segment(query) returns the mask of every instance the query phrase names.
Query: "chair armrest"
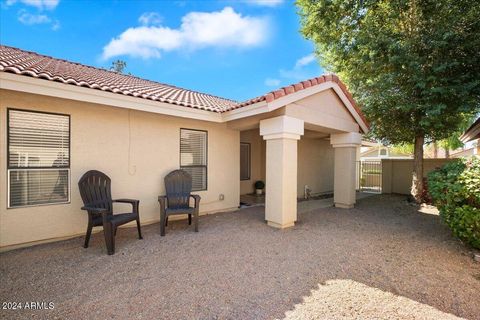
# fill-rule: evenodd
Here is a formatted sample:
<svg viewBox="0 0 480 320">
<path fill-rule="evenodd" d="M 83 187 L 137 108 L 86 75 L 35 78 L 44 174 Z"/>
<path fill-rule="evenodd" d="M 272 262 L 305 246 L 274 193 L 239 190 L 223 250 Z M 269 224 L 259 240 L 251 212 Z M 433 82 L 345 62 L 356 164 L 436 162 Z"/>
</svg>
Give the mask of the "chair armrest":
<svg viewBox="0 0 480 320">
<path fill-rule="evenodd" d="M 85 210 L 90 211 L 97 214 L 101 214 L 108 213 L 108 210 L 105 208 L 98 208 L 86 206 L 81 207 L 81 210 Z"/>
<path fill-rule="evenodd" d="M 108 215 L 109 211 L 105 208 L 98 208 L 86 206 L 84 206 L 80 209 L 85 210 L 87 210 L 89 213 L 89 217 L 91 212 L 95 214 L 100 214 L 102 217 L 102 219 L 104 227 L 107 227 L 108 221 Z M 88 218 L 91 219 L 91 217 Z"/>
<path fill-rule="evenodd" d="M 132 209 L 134 213 L 138 213 L 139 200 L 133 199 L 115 199 L 117 200 L 112 200 L 112 202 L 121 203 L 130 203 L 132 205 Z"/>
<path fill-rule="evenodd" d="M 195 208 L 199 208 L 199 205 L 201 198 L 199 195 L 191 194 L 190 197 L 194 198 L 194 202 L 195 202 L 194 206 Z"/>
<path fill-rule="evenodd" d="M 117 200 L 113 200 L 113 202 L 124 203 L 139 203 L 139 200 L 133 199 L 115 199 Z"/>
<path fill-rule="evenodd" d="M 158 196 L 158 201 L 163 209 L 164 207 L 165 209 L 167 202 L 167 196 L 165 195 L 160 195 L 162 196 Z"/>
</svg>

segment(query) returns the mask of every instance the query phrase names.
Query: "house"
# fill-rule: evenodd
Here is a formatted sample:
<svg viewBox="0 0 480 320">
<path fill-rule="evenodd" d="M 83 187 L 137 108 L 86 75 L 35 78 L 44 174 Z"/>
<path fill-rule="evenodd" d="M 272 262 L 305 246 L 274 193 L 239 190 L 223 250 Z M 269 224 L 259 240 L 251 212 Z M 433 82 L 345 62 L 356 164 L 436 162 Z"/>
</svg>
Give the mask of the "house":
<svg viewBox="0 0 480 320">
<path fill-rule="evenodd" d="M 172 170 L 181 168 L 191 173 L 195 192 L 202 196 L 201 214 L 238 208 L 240 194 L 252 192 L 254 180 L 261 179 L 266 181 L 265 219 L 270 226 L 281 228 L 293 226 L 297 219 L 296 208 L 297 195 L 303 196 L 304 186 L 309 185 L 313 192 L 333 191 L 335 206 L 349 209 L 355 204 L 355 171 L 356 149 L 360 144 L 362 134 L 368 131 L 367 122 L 344 85 L 335 75 L 326 75 L 300 82 L 240 103 L 231 100 L 50 57 L 6 46 L 0 46 L 0 127 L 1 158 L 0 171 L 0 247 L 6 248 L 84 234 L 87 216 L 80 209 L 82 205 L 77 184 L 82 174 L 91 169 L 103 170 L 112 180 L 113 198 L 132 197 L 139 199 L 141 221 L 145 224 L 159 221 L 158 195 L 164 194 L 163 177 Z"/>
<path fill-rule="evenodd" d="M 360 161 L 379 161 L 382 159 L 388 159 L 392 158 L 397 159 L 412 159 L 413 157 L 411 154 L 399 152 L 388 146 L 386 146 L 380 143 L 375 143 L 363 141 L 360 156 Z"/>
<path fill-rule="evenodd" d="M 452 157 L 456 157 L 456 158 L 460 157 L 476 155 L 480 155 L 480 117 L 461 135 L 460 140 L 464 143 L 468 145 L 462 150 L 453 154 L 452 153 Z"/>
</svg>

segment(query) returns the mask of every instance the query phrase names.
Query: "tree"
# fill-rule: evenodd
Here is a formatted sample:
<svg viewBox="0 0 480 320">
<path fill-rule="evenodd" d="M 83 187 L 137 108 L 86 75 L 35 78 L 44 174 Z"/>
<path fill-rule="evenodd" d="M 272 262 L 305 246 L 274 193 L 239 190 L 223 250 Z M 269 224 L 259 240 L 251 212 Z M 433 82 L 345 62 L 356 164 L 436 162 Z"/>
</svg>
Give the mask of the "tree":
<svg viewBox="0 0 480 320">
<path fill-rule="evenodd" d="M 456 0 L 304 0 L 297 0 L 302 23 L 302 34 L 315 43 L 317 55 L 325 68 L 338 74 L 358 101 L 370 122 L 373 135 L 387 144 L 414 143 L 414 168 L 412 180 L 412 193 L 419 202 L 423 189 L 423 143 L 442 140 L 458 130 L 459 124 L 480 110 L 480 1 Z"/>
<path fill-rule="evenodd" d="M 113 61 L 111 66 L 110 69 L 112 71 L 119 73 L 124 73 L 124 71 L 127 65 L 125 61 L 121 60 L 115 60 L 117 61 Z"/>
<path fill-rule="evenodd" d="M 402 154 L 412 155 L 414 151 L 414 149 L 413 144 L 405 143 L 400 143 L 402 144 L 397 144 L 392 146 L 391 149 L 392 152 Z"/>
<path fill-rule="evenodd" d="M 446 153 L 446 157 L 449 158 L 450 152 L 450 150 L 454 150 L 464 146 L 464 143 L 460 141 L 460 137 L 467 128 L 474 122 L 477 117 L 476 116 L 472 118 L 466 118 L 463 122 L 459 124 L 458 129 L 458 130 L 454 132 L 448 137 L 440 141 L 439 144 L 442 148 L 444 148 Z"/>
</svg>

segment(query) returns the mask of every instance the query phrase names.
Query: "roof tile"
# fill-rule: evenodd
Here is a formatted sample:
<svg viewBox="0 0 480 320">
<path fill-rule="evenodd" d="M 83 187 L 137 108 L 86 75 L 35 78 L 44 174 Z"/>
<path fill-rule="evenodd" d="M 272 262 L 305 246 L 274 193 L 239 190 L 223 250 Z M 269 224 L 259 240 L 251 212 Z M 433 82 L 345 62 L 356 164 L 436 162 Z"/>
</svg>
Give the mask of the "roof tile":
<svg viewBox="0 0 480 320">
<path fill-rule="evenodd" d="M 325 82 L 330 81 L 338 83 L 341 89 L 362 118 L 367 123 L 366 119 L 346 87 L 336 75 L 330 74 L 299 82 L 240 103 L 232 100 L 156 82 L 97 68 L 50 57 L 6 46 L 0 45 L 0 71 L 13 73 L 38 78 L 120 94 L 156 101 L 164 102 L 198 109 L 220 113 L 236 109 L 264 101 L 269 103 L 282 97 Z"/>
<path fill-rule="evenodd" d="M 9 72 L 79 86 L 131 96 L 138 97 L 155 101 L 166 102 L 214 112 L 223 112 L 235 107 L 239 103 L 235 101 L 172 86 L 110 71 L 50 57 L 6 46 L 0 46 L 0 71 Z"/>
</svg>

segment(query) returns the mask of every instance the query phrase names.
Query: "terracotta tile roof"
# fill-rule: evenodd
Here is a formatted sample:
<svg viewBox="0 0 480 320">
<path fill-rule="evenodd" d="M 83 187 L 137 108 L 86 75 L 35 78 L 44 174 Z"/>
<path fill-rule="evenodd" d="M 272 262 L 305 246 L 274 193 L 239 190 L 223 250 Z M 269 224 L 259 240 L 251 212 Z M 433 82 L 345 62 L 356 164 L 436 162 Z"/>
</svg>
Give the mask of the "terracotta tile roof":
<svg viewBox="0 0 480 320">
<path fill-rule="evenodd" d="M 325 75 L 296 83 L 240 103 L 235 101 L 211 95 L 197 92 L 132 76 L 54 58 L 7 46 L 0 46 L 0 71 L 8 72 L 79 86 L 162 102 L 220 113 L 236 109 L 264 101 L 268 103 L 282 97 L 325 82 L 331 81 L 337 83 L 367 125 L 366 119 L 345 86 L 336 75 Z"/>
<path fill-rule="evenodd" d="M 54 58 L 6 46 L 0 46 L 0 71 L 9 72 L 74 85 L 136 97 L 210 111 L 221 112 L 231 109 L 238 103 L 235 101 L 172 86 L 110 71 Z"/>
<path fill-rule="evenodd" d="M 242 107 L 264 101 L 268 103 L 282 97 L 322 83 L 328 82 L 329 81 L 337 83 L 352 105 L 358 113 L 368 127 L 368 122 L 360 108 L 356 103 L 345 85 L 337 76 L 333 74 L 329 74 L 299 82 L 270 92 L 258 97 L 239 103 L 232 108 L 233 109 L 241 108 Z"/>
</svg>

